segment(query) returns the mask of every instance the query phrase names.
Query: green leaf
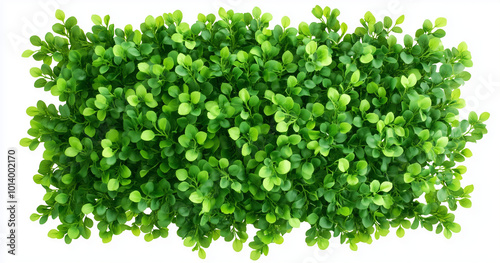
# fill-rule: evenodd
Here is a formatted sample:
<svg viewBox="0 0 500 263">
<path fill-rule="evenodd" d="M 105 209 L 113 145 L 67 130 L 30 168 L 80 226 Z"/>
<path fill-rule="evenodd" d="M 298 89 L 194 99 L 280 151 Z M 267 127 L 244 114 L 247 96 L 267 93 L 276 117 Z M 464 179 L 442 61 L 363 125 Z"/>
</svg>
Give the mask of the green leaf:
<svg viewBox="0 0 500 263">
<path fill-rule="evenodd" d="M 360 72 L 361 71 L 357 70 L 351 75 L 350 82 L 352 84 L 354 84 L 358 82 L 360 78 Z"/>
<path fill-rule="evenodd" d="M 83 147 L 79 139 L 75 137 L 71 137 L 70 136 L 69 141 L 70 146 L 78 151 L 82 151 Z"/>
<path fill-rule="evenodd" d="M 370 184 L 370 192 L 375 193 L 377 193 L 379 191 L 380 187 L 381 186 L 379 181 L 377 180 L 373 180 Z"/>
<path fill-rule="evenodd" d="M 300 220 L 297 218 L 290 218 L 288 221 L 291 227 L 292 226 L 294 228 L 300 228 Z"/>
<path fill-rule="evenodd" d="M 67 147 L 69 148 L 66 148 L 65 152 L 64 152 L 66 156 L 70 157 L 74 157 L 80 153 L 81 151 L 78 150 L 72 147 Z"/>
<path fill-rule="evenodd" d="M 32 143 L 33 139 L 26 138 L 22 138 L 20 141 L 20 145 L 24 147 L 27 147 Z"/>
<path fill-rule="evenodd" d="M 459 202 L 460 205 L 465 208 L 470 208 L 472 205 L 472 201 L 471 203 L 470 199 L 466 198 L 462 198 L 464 199 L 460 199 Z"/>
<path fill-rule="evenodd" d="M 274 187 L 274 184 L 273 179 L 272 181 L 270 177 L 266 177 L 268 178 L 264 178 L 263 182 L 263 186 L 267 191 L 271 191 Z"/>
<path fill-rule="evenodd" d="M 291 167 L 291 165 L 290 161 L 286 160 L 282 160 L 284 161 L 280 161 L 276 170 L 279 174 L 286 174 L 290 171 Z"/>
<path fill-rule="evenodd" d="M 315 53 L 317 49 L 317 42 L 315 41 L 309 41 L 311 42 L 307 43 L 306 48 L 305 46 L 306 53 L 310 55 Z"/>
<path fill-rule="evenodd" d="M 340 171 L 345 172 L 348 170 L 349 166 L 349 162 L 348 160 L 344 158 L 340 158 L 338 161 L 338 167 Z"/>
<path fill-rule="evenodd" d="M 179 169 L 177 170 L 176 171 L 176 176 L 179 181 L 183 181 L 187 179 L 188 177 L 188 172 L 184 169 Z"/>
<path fill-rule="evenodd" d="M 185 156 L 188 161 L 192 162 L 196 160 L 198 158 L 199 154 L 196 150 L 192 149 L 188 149 L 190 150 L 186 151 Z"/>
<path fill-rule="evenodd" d="M 223 47 L 220 52 L 220 55 L 222 59 L 224 59 L 228 58 L 230 53 L 229 54 L 229 50 L 228 47 Z"/>
<path fill-rule="evenodd" d="M 83 212 L 81 213 L 88 214 L 89 214 L 93 212 L 94 210 L 94 206 L 92 204 L 88 203 L 84 205 L 83 204 L 81 211 Z"/>
<path fill-rule="evenodd" d="M 190 186 L 187 182 L 182 182 L 178 185 L 178 189 L 182 192 L 184 192 L 188 190 Z"/>
<path fill-rule="evenodd" d="M 441 188 L 437 193 L 437 197 L 440 202 L 446 201 L 448 198 L 448 192 L 446 188 Z"/>
<path fill-rule="evenodd" d="M 272 171 L 273 173 L 272 169 L 266 166 L 263 166 L 259 171 L 259 176 L 263 178 L 267 178 L 271 176 L 272 176 Z"/>
<path fill-rule="evenodd" d="M 445 27 L 447 24 L 447 19 L 442 17 L 440 17 L 436 19 L 435 22 L 435 27 Z"/>
<path fill-rule="evenodd" d="M 113 157 L 115 153 L 110 147 L 105 147 L 104 149 L 103 147 L 102 155 L 103 157 L 108 158 Z"/>
<path fill-rule="evenodd" d="M 207 134 L 206 132 L 201 131 L 197 133 L 196 133 L 195 137 L 196 141 L 199 145 L 203 145 L 204 144 L 206 140 L 208 135 Z"/>
<path fill-rule="evenodd" d="M 27 58 L 31 56 L 35 53 L 35 51 L 29 50 L 25 50 L 24 52 L 23 50 L 22 56 L 23 58 Z"/>
<path fill-rule="evenodd" d="M 405 233 L 405 230 L 401 227 L 399 227 L 396 232 L 396 235 L 400 238 L 404 237 Z"/>
<path fill-rule="evenodd" d="M 443 232 L 443 233 L 445 237 L 445 238 L 450 239 L 452 236 L 452 232 L 447 228 L 445 228 Z"/>
<path fill-rule="evenodd" d="M 324 105 L 323 105 L 319 103 L 314 103 L 312 108 L 312 112 L 313 116 L 318 117 L 323 115 L 325 109 Z"/>
<path fill-rule="evenodd" d="M 96 25 L 102 25 L 102 20 L 100 16 L 94 14 L 94 15 L 91 16 L 91 18 L 92 22 Z"/>
<path fill-rule="evenodd" d="M 257 250 L 252 250 L 250 254 L 250 259 L 255 261 L 259 259 L 261 255 L 261 252 Z"/>
<path fill-rule="evenodd" d="M 171 37 L 172 40 L 177 43 L 182 43 L 183 41 L 183 35 L 178 33 L 174 33 Z"/>
<path fill-rule="evenodd" d="M 281 23 L 283 28 L 287 28 L 290 24 L 290 18 L 287 16 L 283 16 L 281 20 Z"/>
<path fill-rule="evenodd" d="M 189 115 L 187 114 L 191 113 L 192 109 L 190 104 L 185 102 L 183 103 L 181 103 L 178 108 L 178 114 L 181 115 Z"/>
<path fill-rule="evenodd" d="M 35 36 L 31 36 L 30 39 L 30 43 L 35 46 L 40 46 L 42 45 L 42 41 L 41 41 L 40 37 L 33 35 Z"/>
<path fill-rule="evenodd" d="M 127 101 L 131 106 L 136 107 L 138 105 L 139 101 L 138 97 L 136 95 L 132 95 L 127 97 Z"/>
<path fill-rule="evenodd" d="M 365 64 L 369 63 L 374 59 L 372 54 L 364 54 L 366 55 L 362 55 L 360 58 L 360 61 Z"/>
<path fill-rule="evenodd" d="M 385 181 L 386 182 L 382 182 L 380 186 L 380 191 L 384 192 L 388 192 L 392 189 L 393 185 L 391 182 Z"/>
<path fill-rule="evenodd" d="M 235 141 L 239 139 L 240 137 L 240 131 L 239 127 L 233 127 L 229 129 L 228 128 L 229 137 L 230 135 L 231 139 L 235 140 Z"/>
<path fill-rule="evenodd" d="M 330 65 L 332 62 L 332 57 L 329 52 L 329 48 L 325 45 L 321 45 L 317 50 L 316 52 L 317 54 L 317 61 L 320 62 L 321 66 L 325 67 Z"/>
<path fill-rule="evenodd" d="M 379 120 L 379 116 L 377 114 L 373 113 L 369 113 L 365 115 L 366 119 L 367 120 L 371 123 L 377 123 Z"/>
<path fill-rule="evenodd" d="M 64 193 L 61 193 L 57 195 L 54 200 L 58 203 L 60 204 L 64 204 L 68 202 L 69 197 L 68 195 Z"/>
<path fill-rule="evenodd" d="M 235 206 L 231 204 L 225 203 L 221 206 L 221 212 L 223 212 L 225 214 L 233 214 L 235 210 Z"/>
<path fill-rule="evenodd" d="M 41 69 L 36 67 L 32 67 L 30 70 L 30 72 L 31 76 L 37 78 L 37 77 L 41 77 L 42 75 L 42 71 Z"/>
<path fill-rule="evenodd" d="M 140 192 L 136 190 L 132 191 L 129 195 L 129 199 L 133 202 L 137 203 L 141 201 L 142 200 L 142 196 Z"/>
<path fill-rule="evenodd" d="M 491 114 L 487 112 L 483 112 L 483 114 L 482 112 L 479 118 L 479 121 L 482 122 L 483 122 L 489 119 L 490 115 Z"/>
<path fill-rule="evenodd" d="M 266 221 L 271 224 L 275 223 L 277 219 L 275 214 L 271 212 L 272 213 L 267 213 L 266 216 Z"/>
<path fill-rule="evenodd" d="M 201 93 L 197 91 L 193 92 L 191 94 L 191 102 L 194 104 L 198 104 L 200 101 L 201 97 Z"/>
<path fill-rule="evenodd" d="M 194 191 L 196 192 L 192 192 L 189 197 L 189 200 L 194 203 L 202 203 L 204 199 L 203 195 L 198 191 Z"/>
<path fill-rule="evenodd" d="M 239 252 L 242 250 L 243 246 L 243 244 L 241 240 L 239 239 L 235 239 L 232 244 L 232 246 L 234 250 L 234 251 Z"/>
<path fill-rule="evenodd" d="M 114 178 L 109 180 L 107 185 L 108 191 L 117 191 L 119 187 L 119 181 L 116 179 Z"/>
<path fill-rule="evenodd" d="M 230 95 L 232 91 L 232 86 L 230 84 L 226 83 L 222 83 L 221 87 L 221 91 L 223 94 Z"/>
<path fill-rule="evenodd" d="M 420 164 L 416 163 L 412 163 L 414 164 L 409 165 L 407 169 L 409 173 L 410 172 L 413 175 L 419 175 L 421 172 L 421 168 Z"/>
<path fill-rule="evenodd" d="M 155 137 L 155 133 L 151 130 L 144 130 L 141 134 L 141 139 L 145 141 L 150 141 L 154 139 Z"/>
<path fill-rule="evenodd" d="M 398 18 L 395 23 L 395 25 L 398 25 L 403 23 L 405 18 L 405 17 L 406 16 L 402 15 L 399 17 Z"/>
<path fill-rule="evenodd" d="M 247 89 L 244 88 L 239 91 L 239 96 L 244 103 L 245 101 L 245 103 L 249 101 L 250 97 L 250 95 Z"/>
<path fill-rule="evenodd" d="M 314 171 L 314 167 L 312 163 L 307 162 L 302 165 L 302 175 L 306 180 L 311 178 L 312 175 Z"/>
<path fill-rule="evenodd" d="M 439 138 L 436 142 L 436 147 L 443 147 L 443 148 L 447 146 L 448 142 L 448 137 L 443 137 Z"/>
<path fill-rule="evenodd" d="M 73 226 L 69 228 L 67 233 L 69 238 L 73 239 L 77 239 L 78 238 L 80 234 L 79 230 L 77 226 L 73 225 Z"/>
<path fill-rule="evenodd" d="M 33 221 L 37 221 L 41 216 L 40 214 L 32 213 L 30 216 L 30 220 Z"/>
<path fill-rule="evenodd" d="M 342 122 L 341 124 L 340 122 L 339 129 L 340 127 L 340 132 L 346 134 L 344 133 L 348 133 L 351 130 L 352 126 L 352 125 L 346 122 Z"/>
</svg>

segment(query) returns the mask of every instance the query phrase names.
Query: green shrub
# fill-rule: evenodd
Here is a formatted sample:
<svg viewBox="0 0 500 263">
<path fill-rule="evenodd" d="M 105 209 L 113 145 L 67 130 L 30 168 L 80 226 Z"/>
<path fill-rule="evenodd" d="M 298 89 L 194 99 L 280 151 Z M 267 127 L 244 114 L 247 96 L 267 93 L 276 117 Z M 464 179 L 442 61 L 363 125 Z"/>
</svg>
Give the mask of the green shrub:
<svg viewBox="0 0 500 263">
<path fill-rule="evenodd" d="M 234 250 L 239 251 L 247 240 L 247 225 L 252 224 L 258 232 L 250 243 L 252 260 L 268 253 L 270 243 L 282 243 L 284 234 L 306 222 L 311 227 L 306 233 L 306 243 L 326 249 L 333 235 L 356 251 L 358 242 L 371 242 L 395 228 L 398 236 L 404 236 L 405 229 L 423 227 L 430 231 L 443 232 L 447 238 L 461 230 L 452 213 L 458 206 L 471 207 L 472 185 L 463 187 L 460 182 L 467 168 L 458 164 L 472 155 L 465 143 L 480 140 L 487 131 L 484 122 L 490 114 L 471 112 L 467 120 L 458 120 L 459 109 L 465 106 L 459 87 L 471 77 L 465 69 L 473 64 L 465 42 L 446 50 L 441 43 L 447 19 L 426 20 L 414 36 L 404 35 L 404 44 L 398 44 L 394 33 L 402 33 L 403 15 L 394 22 L 389 16 L 379 21 L 368 11 L 352 34 L 347 32 L 347 25 L 338 20 L 339 10 L 316 6 L 312 12 L 321 22 L 300 23 L 297 29 L 290 26 L 290 18 L 282 17 L 280 25 L 269 28 L 272 15 L 255 7 L 250 15 L 219 9 L 220 21 L 214 14 L 198 15 L 198 21 L 192 25 L 182 22 L 181 11 L 157 17 L 148 16 L 138 30 L 127 24 L 123 30 L 109 23 L 109 17 L 92 16 L 92 32 L 84 33 L 73 16 L 66 19 L 63 11 L 56 11 L 57 22 L 44 39 L 34 36 L 29 40 L 38 50 L 27 50 L 22 55 L 43 62 L 41 68 L 31 68 L 30 73 L 36 80 L 34 86 L 48 91 L 62 102 L 58 107 L 40 101 L 26 112 L 32 117 L 29 138 L 22 139 L 20 144 L 34 150 L 42 141 L 45 151 L 34 181 L 45 188 L 44 202 L 31 217 L 43 224 L 51 217 L 62 223 L 48 235 L 69 242 L 80 237 L 89 238 L 94 220 L 104 243 L 128 229 L 138 236 L 142 232 L 146 241 L 167 236 L 171 222 L 178 227 L 177 234 L 203 258 L 210 243 L 220 237 L 232 242 Z"/>
</svg>

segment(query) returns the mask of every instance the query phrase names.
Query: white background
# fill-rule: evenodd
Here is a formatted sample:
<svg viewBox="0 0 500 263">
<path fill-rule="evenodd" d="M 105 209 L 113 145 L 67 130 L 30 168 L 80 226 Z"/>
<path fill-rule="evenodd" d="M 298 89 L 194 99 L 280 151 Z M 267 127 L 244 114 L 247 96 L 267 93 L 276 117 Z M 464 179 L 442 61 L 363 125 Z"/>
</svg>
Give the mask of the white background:
<svg viewBox="0 0 500 263">
<path fill-rule="evenodd" d="M 0 0 L 0 176 L 0 262 L 10 263 L 25 262 L 53 263 L 68 262 L 250 262 L 249 255 L 250 249 L 246 246 L 240 254 L 233 251 L 230 244 L 220 240 L 207 249 L 207 260 L 200 260 L 194 252 L 184 246 L 172 227 L 168 238 L 146 243 L 142 237 L 135 237 L 129 232 L 114 237 L 110 244 L 102 244 L 95 230 L 90 240 L 78 239 L 68 246 L 61 240 L 54 240 L 47 237 L 47 232 L 56 226 L 55 222 L 50 220 L 44 225 L 29 221 L 29 216 L 42 201 L 44 189 L 31 181 L 43 153 L 39 150 L 32 152 L 17 145 L 20 139 L 26 136 L 30 118 L 25 113 L 25 109 L 41 99 L 47 102 L 57 102 L 50 94 L 33 87 L 33 79 L 29 74 L 29 68 L 41 65 L 32 59 L 21 58 L 22 51 L 31 47 L 29 37 L 35 34 L 43 37 L 55 22 L 54 13 L 57 8 L 64 10 L 67 17 L 75 15 L 84 31 L 90 31 L 92 14 L 110 15 L 112 23 L 121 28 L 130 23 L 137 29 L 147 15 L 156 16 L 179 9 L 183 12 L 185 21 L 191 24 L 195 21 L 198 13 L 216 13 L 220 6 L 240 12 L 250 12 L 255 5 L 273 15 L 272 27 L 285 15 L 289 16 L 295 28 L 302 21 L 311 22 L 316 20 L 310 11 L 316 4 L 338 8 L 341 12 L 340 20 L 346 22 L 351 33 L 366 11 L 371 11 L 379 21 L 387 14 L 394 20 L 402 14 L 407 16 L 402 26 L 404 32 L 413 35 L 427 17 L 432 21 L 438 17 L 446 17 L 448 21 L 447 35 L 443 40 L 445 47 L 456 46 L 465 40 L 473 57 L 472 79 L 462 89 L 462 96 L 468 103 L 462 115 L 466 117 L 470 109 L 480 113 L 486 110 L 492 114 L 487 124 L 489 132 L 482 141 L 469 147 L 475 155 L 464 163 L 469 168 L 461 185 L 475 184 L 475 190 L 472 195 L 473 207 L 469 209 L 459 208 L 456 212 L 456 221 L 462 225 L 462 233 L 454 234 L 451 240 L 424 229 L 407 230 L 404 238 L 400 239 L 395 236 L 395 231 L 370 245 L 360 244 L 357 252 L 351 252 L 347 245 L 341 245 L 338 238 L 331 239 L 329 248 L 325 251 L 306 246 L 304 233 L 308 227 L 307 223 L 286 236 L 283 245 L 271 245 L 269 256 L 262 256 L 259 262 L 298 262 L 302 263 L 339 262 L 469 262 L 485 259 L 489 262 L 500 262 L 500 199 L 498 195 L 500 186 L 499 161 L 500 111 L 498 107 L 500 96 L 500 28 L 500 1 L 405 1 L 401 0 L 379 1 L 251 1 L 235 0 L 213 1 L 153 1 L 149 0 L 133 1 L 71 1 L 67 0 L 23 1 L 12 1 Z M 17 147 L 19 160 L 17 228 L 18 232 L 17 256 L 7 255 L 6 239 L 6 153 L 8 147 Z"/>
</svg>

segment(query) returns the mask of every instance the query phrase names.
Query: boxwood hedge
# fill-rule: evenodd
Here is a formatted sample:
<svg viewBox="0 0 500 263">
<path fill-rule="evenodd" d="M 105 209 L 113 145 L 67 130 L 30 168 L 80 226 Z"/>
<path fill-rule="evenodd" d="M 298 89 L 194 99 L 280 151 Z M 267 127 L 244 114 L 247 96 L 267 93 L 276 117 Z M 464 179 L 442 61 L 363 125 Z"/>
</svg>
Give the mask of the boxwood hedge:
<svg viewBox="0 0 500 263">
<path fill-rule="evenodd" d="M 457 206 L 470 207 L 473 185 L 461 186 L 461 180 L 467 168 L 459 164 L 472 155 L 466 144 L 480 139 L 487 132 L 484 122 L 490 114 L 471 112 L 467 119 L 459 120 L 459 109 L 466 106 L 459 89 L 471 76 L 465 69 L 472 66 L 471 55 L 464 42 L 453 48 L 444 48 L 441 39 L 445 34 L 446 19 L 426 20 L 414 34 L 397 37 L 404 15 L 394 21 L 388 16 L 379 21 L 368 11 L 361 20 L 361 25 L 349 34 L 347 25 L 338 20 L 339 10 L 316 6 L 312 12 L 319 22 L 301 23 L 294 29 L 285 15 L 277 25 L 271 26 L 272 15 L 255 7 L 251 13 L 237 13 L 220 8 L 218 21 L 214 14 L 199 14 L 196 22 L 191 25 L 182 21 L 181 11 L 146 18 L 139 28 L 128 25 L 121 29 L 110 23 L 110 17 L 91 16 L 94 26 L 86 33 L 78 26 L 76 17 L 66 18 L 61 9 L 55 13 L 59 21 L 43 39 L 33 35 L 30 40 L 37 50 L 25 50 L 23 57 L 32 57 L 43 64 L 30 70 L 36 88 L 42 88 L 60 99 L 60 105 L 48 105 L 41 100 L 26 112 L 32 118 L 28 135 L 19 143 L 33 150 L 43 141 L 43 157 L 33 181 L 45 188 L 44 202 L 30 218 L 43 224 L 50 218 L 60 220 L 59 227 L 49 231 L 49 237 L 63 239 L 67 243 L 80 237 L 89 238 L 94 221 L 103 242 L 110 242 L 113 236 L 129 230 L 136 236 L 143 234 L 146 241 L 167 236 L 170 224 L 177 225 L 177 235 L 202 258 L 211 242 L 221 237 L 239 251 L 248 239 L 247 226 L 251 225 L 258 231 L 249 243 L 252 260 L 268 253 L 270 243 L 282 244 L 284 234 L 307 224 L 306 243 L 326 249 L 332 236 L 356 250 L 359 242 L 369 242 L 387 234 L 392 227 L 401 238 L 407 229 L 426 228 L 449 237 L 460 230 L 453 213 Z"/>
</svg>

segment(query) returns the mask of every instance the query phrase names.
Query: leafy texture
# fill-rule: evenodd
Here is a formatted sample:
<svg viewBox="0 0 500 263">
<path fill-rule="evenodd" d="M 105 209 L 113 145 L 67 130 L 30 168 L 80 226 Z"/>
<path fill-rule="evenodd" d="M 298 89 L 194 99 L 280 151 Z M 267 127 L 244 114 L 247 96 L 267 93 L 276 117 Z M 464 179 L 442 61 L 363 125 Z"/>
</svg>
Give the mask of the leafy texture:
<svg viewBox="0 0 500 263">
<path fill-rule="evenodd" d="M 86 33 L 77 25 L 77 20 L 58 10 L 55 17 L 61 21 L 42 39 L 34 35 L 30 40 L 36 50 L 25 50 L 23 57 L 31 57 L 43 64 L 30 70 L 36 88 L 42 88 L 62 101 L 59 107 L 40 101 L 26 112 L 32 119 L 28 135 L 19 143 L 33 150 L 43 142 L 43 159 L 34 178 L 47 192 L 32 219 L 45 223 L 49 217 L 60 219 L 61 224 L 48 235 L 68 242 L 79 237 L 89 238 L 94 222 L 104 243 L 110 242 L 113 236 L 129 230 L 148 241 L 167 236 L 170 223 L 178 227 L 177 234 L 204 259 L 209 244 L 220 237 L 232 242 L 233 250 L 240 251 L 248 239 L 247 224 L 258 229 L 250 243 L 252 260 L 268 253 L 270 243 L 283 243 L 283 235 L 307 222 L 306 243 L 326 250 L 333 235 L 356 251 L 358 242 L 370 243 L 394 229 L 401 238 L 407 229 L 422 227 L 449 236 L 461 230 L 452 213 L 458 206 L 470 207 L 472 187 L 459 184 L 467 169 L 459 164 L 472 155 L 466 144 L 481 139 L 487 132 L 485 123 L 490 114 L 472 112 L 466 121 L 458 119 L 459 109 L 466 106 L 459 89 L 471 76 L 465 69 L 472 66 L 471 55 L 464 42 L 456 48 L 445 49 L 441 43 L 447 19 L 426 20 L 414 35 L 406 35 L 402 46 L 393 34 L 402 32 L 403 15 L 396 20 L 386 17 L 380 22 L 369 12 L 360 20 L 362 25 L 351 32 L 338 20 L 339 10 L 316 6 L 312 12 L 320 21 L 291 27 L 289 17 L 281 18 L 281 25 L 270 26 L 272 15 L 257 8 L 245 14 L 219 9 L 220 21 L 212 14 L 198 16 L 198 21 L 191 25 L 183 22 L 181 10 L 146 19 L 137 29 L 129 25 L 121 29 L 109 23 L 109 16 L 92 15 L 93 29 Z"/>
</svg>

